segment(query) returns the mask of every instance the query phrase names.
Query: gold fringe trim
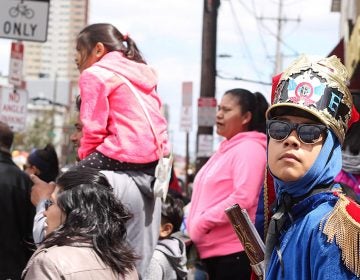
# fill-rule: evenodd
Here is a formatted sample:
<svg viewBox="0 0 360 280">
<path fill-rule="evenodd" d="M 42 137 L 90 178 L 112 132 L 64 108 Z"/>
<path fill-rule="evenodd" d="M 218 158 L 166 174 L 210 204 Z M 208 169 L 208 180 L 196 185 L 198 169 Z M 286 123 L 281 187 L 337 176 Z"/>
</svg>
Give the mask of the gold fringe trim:
<svg viewBox="0 0 360 280">
<path fill-rule="evenodd" d="M 324 227 L 323 226 L 324 218 L 320 224 L 320 229 L 324 229 L 322 231 L 327 237 L 327 241 L 331 243 L 335 240 L 336 244 L 340 247 L 343 261 L 347 268 L 351 271 L 358 277 L 360 276 L 360 224 L 353 219 L 346 210 L 346 206 L 351 202 L 342 194 L 339 194 L 339 199 L 336 204 L 333 210 L 325 223 Z"/>
</svg>

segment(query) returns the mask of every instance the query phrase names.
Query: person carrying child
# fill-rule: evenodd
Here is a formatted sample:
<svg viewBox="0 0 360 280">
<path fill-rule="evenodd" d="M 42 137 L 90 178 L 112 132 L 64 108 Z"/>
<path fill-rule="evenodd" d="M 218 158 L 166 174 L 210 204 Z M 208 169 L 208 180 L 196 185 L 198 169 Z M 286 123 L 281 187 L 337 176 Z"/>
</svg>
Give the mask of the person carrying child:
<svg viewBox="0 0 360 280">
<path fill-rule="evenodd" d="M 131 246 L 140 258 L 136 263 L 136 268 L 140 278 L 145 272 L 149 264 L 159 236 L 161 213 L 161 201 L 156 187 L 157 177 L 155 172 L 159 161 L 170 153 L 166 120 L 161 114 L 161 101 L 156 92 L 157 78 L 153 69 L 146 64 L 134 42 L 128 35 L 120 33 L 112 24 L 101 23 L 87 26 L 78 34 L 76 47 L 77 51 L 76 62 L 81 74 L 79 79 L 80 97 L 75 101 L 80 113 L 80 117 L 77 136 L 72 141 L 81 142 L 77 145 L 80 162 L 73 168 L 91 167 L 101 170 L 113 187 L 115 195 L 130 210 L 134 217 L 130 222 L 126 222 L 127 238 Z M 32 179 L 37 190 L 49 190 L 50 186 L 33 175 Z M 44 218 L 38 221 L 38 228 L 44 228 Z"/>
</svg>

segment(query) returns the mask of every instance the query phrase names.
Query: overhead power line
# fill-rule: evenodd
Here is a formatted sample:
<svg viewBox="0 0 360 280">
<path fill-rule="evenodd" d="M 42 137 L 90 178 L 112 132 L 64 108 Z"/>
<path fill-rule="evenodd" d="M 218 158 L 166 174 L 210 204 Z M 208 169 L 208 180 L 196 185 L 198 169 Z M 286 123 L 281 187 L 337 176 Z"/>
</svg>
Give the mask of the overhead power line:
<svg viewBox="0 0 360 280">
<path fill-rule="evenodd" d="M 264 28 L 268 30 L 268 32 L 276 38 L 276 46 L 275 61 L 274 74 L 278 73 L 281 71 L 282 67 L 282 61 L 281 44 L 282 44 L 292 51 L 297 55 L 299 53 L 290 46 L 283 41 L 282 36 L 282 28 L 283 22 L 292 21 L 300 21 L 300 18 L 296 19 L 291 19 L 283 17 L 282 16 L 283 0 L 279 0 L 278 5 L 278 17 L 275 18 L 271 17 L 261 17 L 258 19 L 263 20 L 273 20 L 277 21 L 277 33 L 272 32 L 269 28 L 264 25 L 263 26 Z"/>
<path fill-rule="evenodd" d="M 220 72 L 217 72 L 216 74 L 216 75 L 218 78 L 226 80 L 232 80 L 248 82 L 253 83 L 264 85 L 271 85 L 273 84 L 269 82 L 259 81 L 244 78 L 236 77 L 225 77 L 218 73 Z"/>
<path fill-rule="evenodd" d="M 266 58 L 270 57 L 268 50 L 266 46 L 265 40 L 263 35 L 262 30 L 260 27 L 260 23 L 258 17 L 257 11 L 254 0 L 252 0 L 252 2 L 253 12 L 256 20 L 257 30 L 258 28 L 258 33 L 260 40 L 261 43 L 266 55 Z"/>
<path fill-rule="evenodd" d="M 250 63 L 250 68 L 251 66 L 259 79 L 261 79 L 261 75 L 255 64 L 256 63 L 253 63 L 254 60 L 251 52 L 249 48 L 244 35 L 242 31 L 242 29 L 235 11 L 232 1 L 229 1 L 230 9 L 234 19 L 234 22 L 243 42 L 243 46 L 247 54 L 247 55 L 252 63 Z"/>
</svg>

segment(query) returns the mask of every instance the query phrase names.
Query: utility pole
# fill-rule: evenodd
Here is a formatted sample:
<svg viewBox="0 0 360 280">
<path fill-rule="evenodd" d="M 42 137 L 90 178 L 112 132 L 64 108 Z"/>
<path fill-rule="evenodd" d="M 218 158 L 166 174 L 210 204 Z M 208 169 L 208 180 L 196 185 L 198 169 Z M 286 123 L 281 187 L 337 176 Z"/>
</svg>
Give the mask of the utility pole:
<svg viewBox="0 0 360 280">
<path fill-rule="evenodd" d="M 282 70 L 282 59 L 281 48 L 282 28 L 282 20 L 283 22 L 282 15 L 282 9 L 283 3 L 282 5 L 282 0 L 279 0 L 278 15 L 277 23 L 276 48 L 276 56 L 274 72 L 274 76 L 281 72 Z"/>
<path fill-rule="evenodd" d="M 215 97 L 216 71 L 216 53 L 217 23 L 217 19 L 218 9 L 220 5 L 220 0 L 204 0 L 203 24 L 202 39 L 202 53 L 201 76 L 200 97 Z M 197 154 L 199 150 L 199 135 L 213 135 L 213 127 L 203 126 L 198 126 L 197 139 Z M 196 172 L 205 164 L 209 157 L 201 156 L 197 156 L 196 163 Z"/>
<path fill-rule="evenodd" d="M 273 20 L 277 21 L 276 45 L 275 57 L 274 74 L 273 72 L 274 76 L 278 74 L 282 71 L 283 66 L 282 65 L 283 56 L 281 50 L 281 44 L 283 43 L 282 36 L 282 32 L 283 22 L 291 21 L 295 21 L 299 22 L 300 21 L 299 17 L 298 19 L 290 19 L 282 16 L 283 12 L 283 0 L 279 0 L 278 9 L 278 14 L 277 18 L 267 17 L 260 17 L 261 20 L 265 19 L 266 20 Z"/>
</svg>

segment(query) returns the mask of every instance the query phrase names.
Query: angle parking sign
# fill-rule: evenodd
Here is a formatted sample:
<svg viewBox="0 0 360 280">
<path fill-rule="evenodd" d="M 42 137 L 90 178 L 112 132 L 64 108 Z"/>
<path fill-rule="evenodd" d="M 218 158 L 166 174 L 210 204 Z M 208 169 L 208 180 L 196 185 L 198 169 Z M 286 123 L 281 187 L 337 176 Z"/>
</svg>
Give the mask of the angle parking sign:
<svg viewBox="0 0 360 280">
<path fill-rule="evenodd" d="M 26 125 L 27 109 L 28 91 L 21 89 L 17 89 L 10 87 L 4 87 L 0 86 L 0 120 L 8 124 L 14 131 L 19 132 L 24 130 Z"/>
<path fill-rule="evenodd" d="M 46 42 L 47 34 L 49 10 L 50 0 L 1 0 L 2 3 L 0 11 L 0 37 L 4 38 L 28 41 Z"/>
</svg>

